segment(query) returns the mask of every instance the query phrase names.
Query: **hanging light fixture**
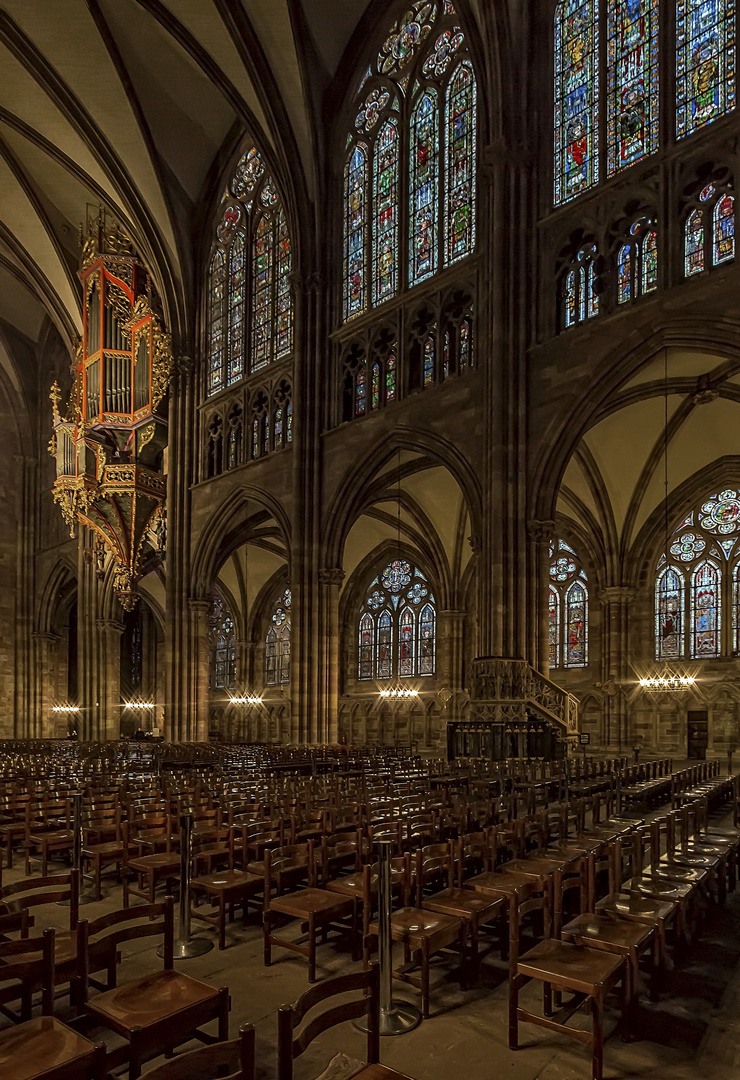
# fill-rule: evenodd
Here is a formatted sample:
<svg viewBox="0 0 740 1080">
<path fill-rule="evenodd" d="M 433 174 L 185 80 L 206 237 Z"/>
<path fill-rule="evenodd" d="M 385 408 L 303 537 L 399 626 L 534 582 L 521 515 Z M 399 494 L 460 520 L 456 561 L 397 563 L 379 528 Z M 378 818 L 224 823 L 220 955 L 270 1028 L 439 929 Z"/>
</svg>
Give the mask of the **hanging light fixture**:
<svg viewBox="0 0 740 1080">
<path fill-rule="evenodd" d="M 401 683 L 399 674 L 398 681 L 391 685 L 378 689 L 379 698 L 396 700 L 416 698 L 420 696 L 420 690 Z M 402 561 L 401 538 L 401 452 L 399 447 L 397 454 L 397 475 L 396 498 L 397 507 L 396 520 L 396 544 L 397 560 Z"/>
<path fill-rule="evenodd" d="M 696 677 L 681 667 L 664 662 L 661 667 L 656 669 L 650 674 L 640 677 L 638 684 L 641 690 L 650 693 L 680 693 L 688 690 L 696 683 Z M 669 507 L 668 451 L 669 439 L 668 378 L 668 351 L 664 348 L 664 419 L 663 442 L 664 476 L 664 573 L 669 567 L 670 538 Z M 668 636 L 669 627 L 658 624 L 661 641 Z M 683 633 L 683 626 L 674 626 L 674 632 Z"/>
<path fill-rule="evenodd" d="M 232 693 L 229 697 L 229 704 L 237 706 L 247 707 L 258 706 L 262 704 L 263 700 L 262 696 L 254 691 L 247 685 L 242 691 Z M 245 541 L 244 577 L 244 593 L 246 606 L 245 619 L 246 626 L 248 629 L 249 621 L 249 603 L 248 580 L 248 552 L 249 540 Z M 248 513 L 248 500 L 247 502 L 247 515 Z"/>
</svg>

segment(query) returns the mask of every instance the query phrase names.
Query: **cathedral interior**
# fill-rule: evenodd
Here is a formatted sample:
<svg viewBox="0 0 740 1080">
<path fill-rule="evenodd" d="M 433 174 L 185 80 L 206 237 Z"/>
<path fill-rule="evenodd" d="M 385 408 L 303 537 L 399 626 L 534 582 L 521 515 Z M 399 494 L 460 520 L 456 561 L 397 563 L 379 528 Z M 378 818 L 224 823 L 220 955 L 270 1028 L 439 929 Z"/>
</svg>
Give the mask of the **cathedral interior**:
<svg viewBox="0 0 740 1080">
<path fill-rule="evenodd" d="M 684 787 L 725 815 L 740 793 L 731 758 L 740 748 L 740 407 L 740 308 L 734 222 L 734 169 L 740 157 L 735 0 L 53 0 L 0 0 L 0 421 L 12 447 L 0 485 L 0 785 L 57 769 L 120 768 L 147 751 L 175 767 L 262 770 L 300 758 L 315 780 L 326 762 L 370 761 L 380 775 L 442 776 L 455 797 L 472 798 L 474 775 L 487 777 L 505 799 L 517 784 L 554 782 L 565 807 L 575 775 L 607 801 L 640 784 L 656 784 L 680 814 Z M 510 1055 L 517 1078 L 586 1076 L 577 1051 L 548 1065 L 541 1047 L 533 1060 Z M 683 1076 L 681 1052 L 608 1069 L 607 1076 Z M 731 894 L 721 912 L 725 945 L 737 964 L 740 910 Z M 701 881 L 702 905 L 735 883 L 733 860 Z M 0 831 L 13 881 L 13 843 L 1 790 Z M 641 794 L 647 826 L 661 805 Z M 490 1049 L 470 1051 L 482 1071 Z M 430 1056 L 423 1076 L 444 1076 Z"/>
</svg>

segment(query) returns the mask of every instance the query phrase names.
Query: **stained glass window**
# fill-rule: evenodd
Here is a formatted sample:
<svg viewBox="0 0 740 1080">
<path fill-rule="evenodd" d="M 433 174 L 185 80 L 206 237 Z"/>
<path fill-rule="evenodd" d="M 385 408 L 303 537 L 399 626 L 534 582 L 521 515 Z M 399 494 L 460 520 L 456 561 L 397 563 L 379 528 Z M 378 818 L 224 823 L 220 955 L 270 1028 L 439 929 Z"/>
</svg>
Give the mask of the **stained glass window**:
<svg viewBox="0 0 740 1080">
<path fill-rule="evenodd" d="M 465 317 L 460 324 L 459 338 L 460 346 L 460 369 L 472 366 L 473 362 L 472 343 L 472 332 L 471 321 Z"/>
<path fill-rule="evenodd" d="M 437 96 L 434 90 L 429 89 L 422 93 L 411 116 L 410 127 L 409 251 L 409 285 L 417 284 L 433 274 L 437 270 L 438 190 L 438 125 Z"/>
<path fill-rule="evenodd" d="M 560 599 L 557 591 L 552 585 L 548 589 L 548 631 L 549 653 L 549 662 L 551 667 L 558 666 L 559 648 Z"/>
<path fill-rule="evenodd" d="M 399 622 L 399 646 L 398 669 L 399 676 L 414 676 L 414 648 L 415 626 L 414 614 L 410 607 L 405 607 L 401 614 Z"/>
<path fill-rule="evenodd" d="M 425 0 L 413 4 L 393 26 L 385 42 L 359 81 L 352 129 L 347 137 L 344 179 L 344 320 L 390 300 L 401 288 L 411 287 L 473 252 L 476 239 L 477 87 L 466 38 L 450 0 Z M 398 234 L 403 220 L 407 236 Z"/>
<path fill-rule="evenodd" d="M 734 0 L 676 0 L 676 98 L 677 138 L 688 135 L 734 109 L 736 100 L 735 9 Z"/>
<path fill-rule="evenodd" d="M 631 244 L 626 243 L 620 248 L 617 259 L 617 295 L 618 303 L 624 303 L 628 301 L 632 298 L 632 268 L 633 256 Z"/>
<path fill-rule="evenodd" d="M 385 610 L 378 616 L 377 623 L 376 651 L 377 655 L 377 676 L 378 680 L 390 679 L 392 672 L 393 619 L 389 611 Z"/>
<path fill-rule="evenodd" d="M 566 634 L 564 667 L 576 667 L 585 666 L 587 662 L 587 593 L 585 587 L 577 580 L 569 588 L 566 594 Z"/>
<path fill-rule="evenodd" d="M 704 255 L 704 213 L 702 209 L 696 208 L 689 213 L 685 224 L 684 259 L 685 275 L 690 276 L 700 272 L 704 269 L 705 262 Z"/>
<path fill-rule="evenodd" d="M 424 341 L 423 348 L 423 386 L 426 387 L 432 385 L 434 381 L 435 367 L 435 343 L 434 332 L 431 332 Z"/>
<path fill-rule="evenodd" d="M 548 640 L 550 667 L 585 667 L 588 663 L 588 593 L 587 576 L 574 549 L 561 538 L 551 544 L 550 553 L 548 599 Z"/>
<path fill-rule="evenodd" d="M 559 205 L 580 194 L 598 181 L 598 112 L 599 104 L 598 65 L 599 32 L 598 21 L 598 0 L 566 0 L 556 8 L 554 37 L 555 47 L 555 123 L 555 204 Z"/>
<path fill-rule="evenodd" d="M 642 289 L 643 295 L 657 288 L 658 268 L 657 233 L 654 229 L 650 229 L 642 239 L 642 257 L 641 261 L 642 283 Z"/>
<path fill-rule="evenodd" d="M 656 659 L 677 659 L 683 657 L 683 641 L 684 583 L 683 574 L 668 565 L 659 576 L 656 591 Z"/>
<path fill-rule="evenodd" d="M 379 363 L 374 363 L 372 371 L 371 406 L 371 409 L 375 410 L 379 407 L 380 401 L 380 367 Z"/>
<path fill-rule="evenodd" d="M 599 300 L 597 289 L 595 266 L 597 251 L 594 244 L 587 244 L 578 251 L 562 278 L 561 309 L 561 326 L 566 329 L 596 316 L 599 311 Z"/>
<path fill-rule="evenodd" d="M 366 286 L 367 234 L 367 148 L 359 143 L 353 150 L 345 168 L 344 219 L 344 308 L 345 320 L 365 311 L 367 302 Z"/>
<path fill-rule="evenodd" d="M 292 595 L 290 588 L 286 588 L 279 593 L 273 604 L 270 619 L 270 623 L 265 640 L 265 684 L 269 686 L 286 685 L 290 683 L 291 643 L 291 617 Z"/>
<path fill-rule="evenodd" d="M 290 287 L 291 249 L 286 219 L 277 191 L 256 148 L 251 148 L 240 160 L 234 172 L 221 221 L 216 229 L 217 245 L 210 263 L 208 295 L 208 373 L 207 394 L 211 395 L 240 381 L 246 374 L 290 353 L 293 345 L 293 313 Z"/>
<path fill-rule="evenodd" d="M 355 384 L 355 415 L 359 417 L 365 414 L 366 408 L 367 378 L 364 364 L 357 372 Z"/>
<path fill-rule="evenodd" d="M 359 633 L 359 662 L 358 673 L 359 679 L 372 679 L 374 674 L 374 619 L 369 613 L 365 613 L 360 620 Z"/>
<path fill-rule="evenodd" d="M 713 264 L 717 265 L 730 260 L 734 258 L 735 239 L 734 234 L 734 196 L 725 193 L 717 199 L 713 214 Z"/>
<path fill-rule="evenodd" d="M 426 603 L 420 612 L 419 623 L 418 668 L 419 676 L 433 675 L 435 671 L 436 633 L 436 621 L 435 610 L 431 603 Z"/>
<path fill-rule="evenodd" d="M 467 61 L 460 64 L 447 87 L 447 128 L 445 170 L 446 227 L 445 234 L 446 263 L 450 264 L 471 253 L 475 242 L 475 203 L 473 197 L 476 155 L 475 131 L 476 127 L 476 84 L 471 65 Z"/>
<path fill-rule="evenodd" d="M 290 283 L 290 277 L 292 262 L 290 239 L 284 212 L 280 211 L 277 217 L 276 231 L 277 235 L 276 319 L 275 358 L 279 359 L 291 351 L 293 342 L 292 305 Z"/>
<path fill-rule="evenodd" d="M 395 344 L 393 349 L 389 354 L 386 361 L 386 373 L 385 396 L 386 403 L 393 401 L 396 396 L 396 367 Z"/>
<path fill-rule="evenodd" d="M 442 363 L 442 378 L 443 380 L 449 377 L 450 373 L 450 343 L 451 335 L 449 329 L 445 331 L 443 344 Z"/>
<path fill-rule="evenodd" d="M 733 642 L 732 647 L 735 655 L 740 654 L 740 563 L 736 563 L 732 578 L 732 620 Z"/>
<path fill-rule="evenodd" d="M 210 687 L 214 690 L 230 691 L 236 688 L 236 639 L 233 620 L 230 612 L 222 597 L 216 593 L 212 598 L 209 626 Z"/>
<path fill-rule="evenodd" d="M 225 336 L 224 315 L 225 306 L 226 262 L 224 252 L 217 248 L 212 258 L 210 271 L 209 294 L 209 351 L 208 394 L 214 394 L 222 388 L 224 380 L 224 340 Z"/>
<path fill-rule="evenodd" d="M 607 151 L 609 176 L 658 149 L 659 132 L 659 0 L 607 0 Z"/>
<path fill-rule="evenodd" d="M 419 569 L 400 557 L 388 564 L 370 583 L 358 619 L 358 678 L 382 680 L 433 675 L 435 670 L 436 628 L 435 602 L 427 579 Z"/>
<path fill-rule="evenodd" d="M 398 126 L 395 118 L 389 118 L 383 125 L 375 142 L 373 169 L 374 198 L 373 209 L 373 301 L 376 305 L 395 295 L 397 288 L 398 262 L 398 198 L 399 142 Z"/>
<path fill-rule="evenodd" d="M 692 643 L 691 654 L 693 658 L 712 657 L 719 655 L 720 647 L 719 633 L 720 629 L 720 570 L 712 561 L 706 560 L 698 565 L 692 574 L 691 587 L 691 627 Z"/>
<path fill-rule="evenodd" d="M 272 317 L 272 300 L 271 287 L 273 272 L 273 231 L 270 220 L 263 214 L 259 219 L 253 243 L 252 265 L 253 269 L 252 338 L 252 367 L 254 371 L 265 366 L 270 360 L 270 340 Z"/>
<path fill-rule="evenodd" d="M 238 232 L 231 245 L 230 264 L 228 338 L 229 359 L 227 375 L 227 383 L 230 385 L 242 378 L 244 370 L 245 270 L 244 233 Z"/>
</svg>

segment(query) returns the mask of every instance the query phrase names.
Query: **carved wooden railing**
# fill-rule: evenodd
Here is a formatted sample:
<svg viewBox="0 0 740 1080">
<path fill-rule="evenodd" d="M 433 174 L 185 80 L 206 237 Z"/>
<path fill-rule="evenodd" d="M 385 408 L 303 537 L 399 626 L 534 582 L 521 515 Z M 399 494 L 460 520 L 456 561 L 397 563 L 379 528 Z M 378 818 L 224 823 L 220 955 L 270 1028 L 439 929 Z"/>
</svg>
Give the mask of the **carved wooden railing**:
<svg viewBox="0 0 740 1080">
<path fill-rule="evenodd" d="M 578 734 L 578 703 L 575 697 L 537 671 L 526 661 L 521 659 L 487 657 L 474 660 L 471 667 L 470 691 L 471 695 L 470 721 L 494 723 L 525 723 L 534 716 L 559 726 L 561 735 Z"/>
</svg>

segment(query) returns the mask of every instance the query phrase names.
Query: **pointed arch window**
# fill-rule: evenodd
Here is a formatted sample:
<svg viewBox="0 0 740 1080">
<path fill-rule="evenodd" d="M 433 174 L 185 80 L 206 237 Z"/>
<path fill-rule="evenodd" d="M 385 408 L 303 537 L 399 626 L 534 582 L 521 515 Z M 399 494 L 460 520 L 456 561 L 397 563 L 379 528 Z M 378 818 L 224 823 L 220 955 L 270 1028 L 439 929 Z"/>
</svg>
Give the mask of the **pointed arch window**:
<svg viewBox="0 0 740 1080">
<path fill-rule="evenodd" d="M 555 50 L 555 119 L 554 123 L 555 145 L 555 205 L 566 202 L 592 187 L 599 179 L 599 135 L 598 126 L 599 92 L 598 66 L 599 42 L 598 0 L 568 0 L 556 7 L 554 36 Z"/>
<path fill-rule="evenodd" d="M 684 271 L 686 278 L 695 275 L 710 267 L 721 265 L 735 258 L 735 230 L 734 197 L 727 183 L 720 186 L 711 183 L 704 186 L 699 193 L 697 204 L 687 212 L 684 227 Z"/>
<path fill-rule="evenodd" d="M 640 217 L 631 224 L 628 235 L 618 250 L 616 262 L 617 272 L 617 300 L 619 304 L 625 304 L 657 288 L 657 230 L 653 221 L 647 217 Z"/>
<path fill-rule="evenodd" d="M 292 596 L 290 588 L 286 588 L 278 596 L 273 604 L 270 619 L 270 623 L 265 640 L 265 686 L 285 686 L 290 684 L 291 643 L 291 610 Z"/>
<path fill-rule="evenodd" d="M 594 317 L 599 313 L 599 299 L 597 291 L 595 263 L 597 258 L 597 250 L 595 244 L 589 243 L 580 248 L 566 268 L 561 279 L 561 325 L 564 330 L 580 324 Z"/>
<path fill-rule="evenodd" d="M 355 122 L 348 138 L 344 172 L 343 287 L 343 314 L 345 321 L 385 302 L 473 252 L 476 235 L 477 86 L 467 43 L 451 0 L 416 0 L 395 24 L 361 80 L 353 112 Z"/>
<path fill-rule="evenodd" d="M 549 651 L 550 667 L 574 668 L 588 666 L 588 579 L 580 560 L 573 548 L 561 538 L 550 544 L 550 556 L 548 598 Z"/>
<path fill-rule="evenodd" d="M 292 258 L 289 231 L 280 198 L 258 150 L 253 146 L 238 162 L 224 198 L 224 206 L 209 267 L 208 300 L 208 364 L 207 395 L 211 396 L 243 379 L 246 375 L 290 354 L 293 347 L 293 312 L 290 285 Z"/>
<path fill-rule="evenodd" d="M 735 0 L 676 0 L 676 133 L 678 138 L 691 134 L 734 109 L 736 102 L 736 51 Z"/>
<path fill-rule="evenodd" d="M 740 502 L 740 490 L 727 488 L 708 495 L 683 519 L 670 538 L 668 566 L 661 555 L 656 581 L 656 658 L 661 659 L 708 659 L 737 653 L 740 646 Z"/>
<path fill-rule="evenodd" d="M 426 576 L 416 567 L 404 559 L 396 559 L 389 563 L 370 583 L 358 616 L 358 658 L 357 675 L 360 680 L 386 681 L 391 679 L 429 676 L 434 675 L 436 667 L 436 604 Z"/>
<path fill-rule="evenodd" d="M 213 594 L 209 619 L 209 685 L 212 690 L 221 691 L 233 691 L 236 686 L 236 639 L 233 619 L 230 611 L 220 594 Z"/>
</svg>

